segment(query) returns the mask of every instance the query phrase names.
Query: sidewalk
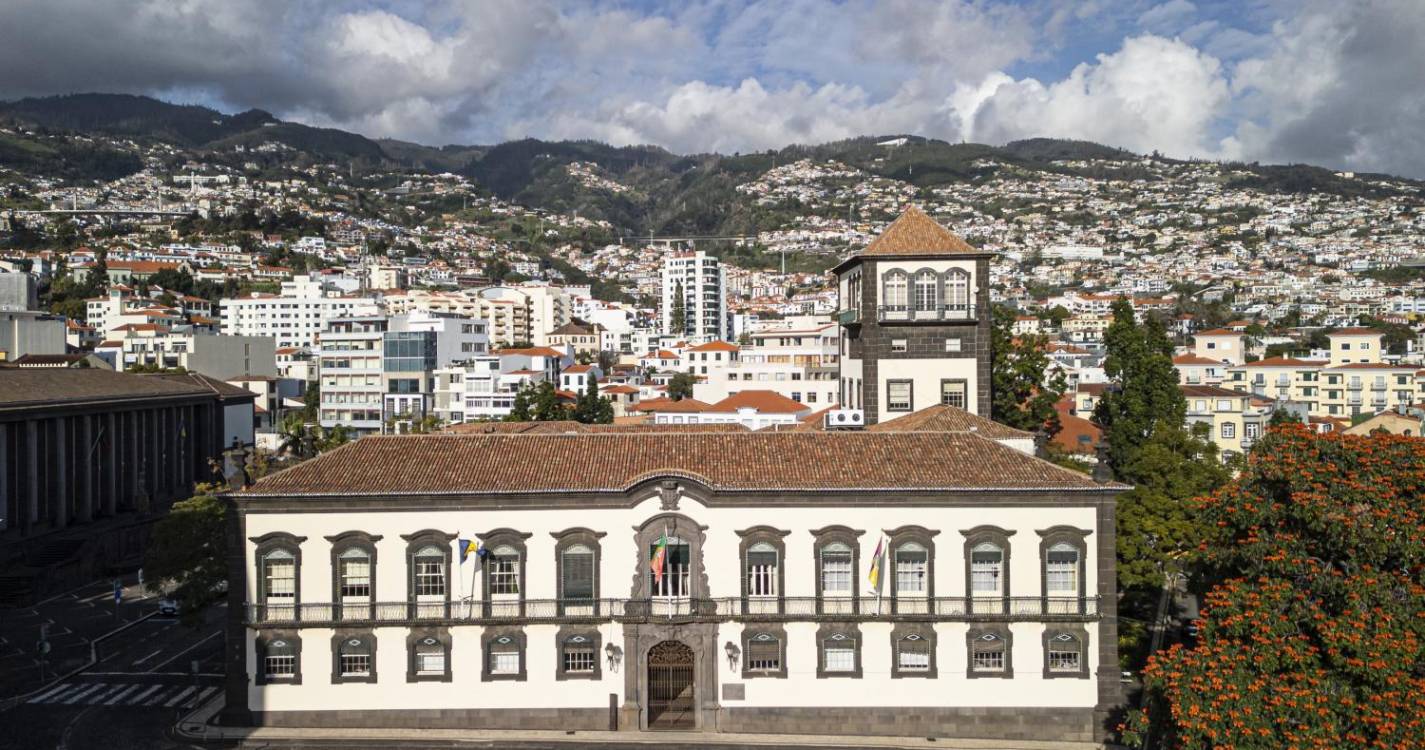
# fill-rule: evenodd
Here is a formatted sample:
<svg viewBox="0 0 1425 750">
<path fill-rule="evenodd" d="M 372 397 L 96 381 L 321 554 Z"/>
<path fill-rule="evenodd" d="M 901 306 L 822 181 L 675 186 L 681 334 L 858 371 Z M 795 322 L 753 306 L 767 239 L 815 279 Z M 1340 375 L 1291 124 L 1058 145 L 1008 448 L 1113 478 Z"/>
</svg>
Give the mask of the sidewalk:
<svg viewBox="0 0 1425 750">
<path fill-rule="evenodd" d="M 286 744 L 318 743 L 326 745 L 344 742 L 405 744 L 448 743 L 513 747 L 570 743 L 587 744 L 641 744 L 671 746 L 677 745 L 855 748 L 935 748 L 953 750 L 1103 750 L 1105 745 L 1083 742 L 1031 741 L 1009 741 L 974 739 L 860 736 L 846 737 L 815 735 L 711 733 L 667 731 L 644 732 L 516 730 L 388 729 L 326 729 L 271 727 L 242 728 L 214 726 L 208 722 L 222 709 L 223 700 L 219 697 L 184 717 L 174 729 L 179 736 L 198 741 L 239 741 L 243 746 L 261 747 L 269 743 L 278 748 Z"/>
</svg>

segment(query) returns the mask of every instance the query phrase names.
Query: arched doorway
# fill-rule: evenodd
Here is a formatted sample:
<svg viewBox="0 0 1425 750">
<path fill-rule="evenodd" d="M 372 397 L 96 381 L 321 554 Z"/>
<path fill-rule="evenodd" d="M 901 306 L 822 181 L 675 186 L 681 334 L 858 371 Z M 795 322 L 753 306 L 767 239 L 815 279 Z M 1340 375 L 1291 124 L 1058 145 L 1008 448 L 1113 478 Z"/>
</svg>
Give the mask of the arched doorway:
<svg viewBox="0 0 1425 750">
<path fill-rule="evenodd" d="M 694 652 L 690 647 L 680 641 L 663 641 L 650 648 L 647 660 L 648 709 L 647 728 L 652 729 L 694 729 L 696 724 L 694 711 L 695 697 Z"/>
</svg>

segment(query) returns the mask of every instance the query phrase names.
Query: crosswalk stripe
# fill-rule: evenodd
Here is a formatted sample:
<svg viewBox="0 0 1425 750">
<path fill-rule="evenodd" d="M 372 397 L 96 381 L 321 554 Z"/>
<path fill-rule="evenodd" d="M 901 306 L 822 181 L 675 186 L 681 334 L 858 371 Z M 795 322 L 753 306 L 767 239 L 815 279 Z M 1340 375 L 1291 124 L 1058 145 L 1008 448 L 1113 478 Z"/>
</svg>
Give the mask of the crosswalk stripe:
<svg viewBox="0 0 1425 750">
<path fill-rule="evenodd" d="M 96 705 L 113 696 L 121 692 L 125 689 L 125 685 L 121 684 L 115 684 L 110 689 L 98 691 L 85 698 L 82 702 L 87 705 Z"/>
<path fill-rule="evenodd" d="M 129 701 L 127 705 L 137 705 L 146 697 L 164 687 L 164 685 L 160 684 L 150 687 L 142 693 L 135 696 Z"/>
<path fill-rule="evenodd" d="M 197 686 L 190 686 L 164 703 L 164 707 L 174 707 L 183 699 L 197 690 Z"/>
<path fill-rule="evenodd" d="M 70 696 L 61 702 L 67 705 L 73 704 L 90 693 L 105 689 L 110 686 L 104 683 L 98 683 L 77 692 Z"/>
<path fill-rule="evenodd" d="M 122 691 L 115 695 L 114 695 L 104 702 L 104 705 L 114 705 L 124 698 L 124 697 L 138 689 L 142 685 L 138 684 L 134 684 L 126 687 Z"/>
<path fill-rule="evenodd" d="M 165 700 L 169 693 L 169 689 L 173 686 L 163 685 L 161 690 L 142 703 L 143 706 L 154 706 L 159 704 Z M 137 701 L 132 705 L 138 705 Z"/>
<path fill-rule="evenodd" d="M 213 693 L 217 692 L 218 688 L 209 686 L 203 689 L 188 705 L 190 707 L 196 707 L 202 705 Z"/>
<path fill-rule="evenodd" d="M 32 704 L 44 702 L 55 696 L 68 691 L 76 686 L 72 683 L 63 683 L 48 690 L 41 694 L 31 698 L 26 702 Z"/>
</svg>

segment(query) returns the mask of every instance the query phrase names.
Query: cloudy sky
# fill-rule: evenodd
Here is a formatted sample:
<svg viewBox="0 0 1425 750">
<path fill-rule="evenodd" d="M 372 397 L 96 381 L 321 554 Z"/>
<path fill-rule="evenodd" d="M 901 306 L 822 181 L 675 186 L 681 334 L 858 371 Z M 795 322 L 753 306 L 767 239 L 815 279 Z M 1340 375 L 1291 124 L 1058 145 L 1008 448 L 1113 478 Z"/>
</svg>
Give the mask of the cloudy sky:
<svg viewBox="0 0 1425 750">
<path fill-rule="evenodd" d="M 527 136 L 658 144 L 680 152 L 754 150 L 868 134 L 908 133 L 993 144 L 1036 135 L 1080 138 L 1167 155 L 1293 162 L 1425 177 L 1425 0 L 669 0 L 586 1 L 512 0 L 5 0 L 0 3 L 0 98 L 92 91 L 142 93 L 234 111 L 258 106 L 286 119 L 433 144 L 487 143 Z"/>
</svg>

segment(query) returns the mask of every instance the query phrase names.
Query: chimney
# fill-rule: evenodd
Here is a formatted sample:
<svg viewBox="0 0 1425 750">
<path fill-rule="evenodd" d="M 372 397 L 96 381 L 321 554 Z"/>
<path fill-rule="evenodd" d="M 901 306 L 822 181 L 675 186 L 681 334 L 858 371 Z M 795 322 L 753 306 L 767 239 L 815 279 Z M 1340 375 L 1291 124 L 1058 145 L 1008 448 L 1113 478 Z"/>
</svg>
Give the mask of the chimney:
<svg viewBox="0 0 1425 750">
<path fill-rule="evenodd" d="M 1097 482 L 1101 484 L 1107 483 L 1113 479 L 1112 469 L 1109 464 L 1108 449 L 1108 441 L 1106 433 L 1101 438 L 1096 448 L 1097 460 L 1092 472 L 1092 478 Z"/>
</svg>

